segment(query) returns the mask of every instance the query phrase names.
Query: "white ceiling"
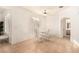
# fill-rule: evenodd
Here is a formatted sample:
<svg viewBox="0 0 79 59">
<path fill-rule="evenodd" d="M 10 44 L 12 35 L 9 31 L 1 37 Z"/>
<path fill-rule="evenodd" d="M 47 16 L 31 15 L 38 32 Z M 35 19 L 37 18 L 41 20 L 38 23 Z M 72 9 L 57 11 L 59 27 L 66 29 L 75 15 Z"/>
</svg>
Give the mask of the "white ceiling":
<svg viewBox="0 0 79 59">
<path fill-rule="evenodd" d="M 68 7 L 66 6 L 62 8 L 59 8 L 59 6 L 33 6 L 27 7 L 25 6 L 23 7 L 35 13 L 40 15 L 44 15 L 44 10 L 46 10 L 48 16 L 49 15 L 53 15 L 57 13 L 66 8 Z"/>
</svg>

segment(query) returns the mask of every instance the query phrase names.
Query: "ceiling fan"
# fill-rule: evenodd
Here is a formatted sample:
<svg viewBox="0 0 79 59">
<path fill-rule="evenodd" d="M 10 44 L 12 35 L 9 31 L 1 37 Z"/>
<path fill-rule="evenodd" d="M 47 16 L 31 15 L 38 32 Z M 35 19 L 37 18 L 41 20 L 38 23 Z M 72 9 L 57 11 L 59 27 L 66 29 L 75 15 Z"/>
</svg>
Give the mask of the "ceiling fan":
<svg viewBox="0 0 79 59">
<path fill-rule="evenodd" d="M 42 13 L 47 14 L 47 10 L 43 10 L 45 11 Z"/>
<path fill-rule="evenodd" d="M 63 8 L 65 6 L 59 6 L 59 8 Z"/>
</svg>

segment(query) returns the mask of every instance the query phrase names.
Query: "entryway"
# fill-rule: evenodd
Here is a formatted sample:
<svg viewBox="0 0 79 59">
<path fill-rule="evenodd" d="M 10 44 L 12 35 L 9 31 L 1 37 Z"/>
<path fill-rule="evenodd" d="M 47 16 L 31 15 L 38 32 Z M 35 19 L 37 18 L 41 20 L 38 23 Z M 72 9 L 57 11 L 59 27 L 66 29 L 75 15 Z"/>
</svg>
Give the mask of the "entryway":
<svg viewBox="0 0 79 59">
<path fill-rule="evenodd" d="M 61 23 L 62 33 L 63 37 L 70 39 L 71 32 L 70 28 L 71 30 L 71 27 L 70 18 L 66 17 L 63 17 L 62 21 L 61 19 Z"/>
</svg>

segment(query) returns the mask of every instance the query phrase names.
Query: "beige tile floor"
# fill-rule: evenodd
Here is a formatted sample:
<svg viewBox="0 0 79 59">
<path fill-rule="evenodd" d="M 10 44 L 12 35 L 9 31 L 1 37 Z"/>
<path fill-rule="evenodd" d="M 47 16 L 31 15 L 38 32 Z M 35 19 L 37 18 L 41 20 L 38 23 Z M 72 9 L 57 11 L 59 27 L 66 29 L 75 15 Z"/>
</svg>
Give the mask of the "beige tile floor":
<svg viewBox="0 0 79 59">
<path fill-rule="evenodd" d="M 46 41 L 47 40 L 41 41 L 36 41 L 32 39 L 29 39 L 27 40 L 13 45 L 9 44 L 0 44 L 0 52 L 6 53 L 4 52 L 11 53 L 9 52 L 20 53 L 24 53 L 28 52 L 35 53 L 42 53 L 40 52 L 48 53 L 52 53 L 55 52 L 55 53 L 59 52 L 57 53 L 61 52 L 65 53 L 66 51 L 66 53 L 71 52 L 79 52 L 79 47 L 71 42 L 70 41 L 69 39 L 65 38 L 60 39 L 58 38 L 51 38 L 50 40 Z"/>
</svg>

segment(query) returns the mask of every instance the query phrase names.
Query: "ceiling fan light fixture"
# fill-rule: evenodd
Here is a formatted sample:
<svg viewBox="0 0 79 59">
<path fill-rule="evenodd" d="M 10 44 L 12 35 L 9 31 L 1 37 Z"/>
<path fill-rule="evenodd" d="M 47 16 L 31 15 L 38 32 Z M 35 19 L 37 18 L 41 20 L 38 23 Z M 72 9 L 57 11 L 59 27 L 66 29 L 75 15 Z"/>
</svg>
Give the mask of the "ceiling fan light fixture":
<svg viewBox="0 0 79 59">
<path fill-rule="evenodd" d="M 47 14 L 47 12 L 48 11 L 44 10 L 44 14 Z"/>
<path fill-rule="evenodd" d="M 59 8 L 63 8 L 65 6 L 59 6 Z"/>
</svg>

